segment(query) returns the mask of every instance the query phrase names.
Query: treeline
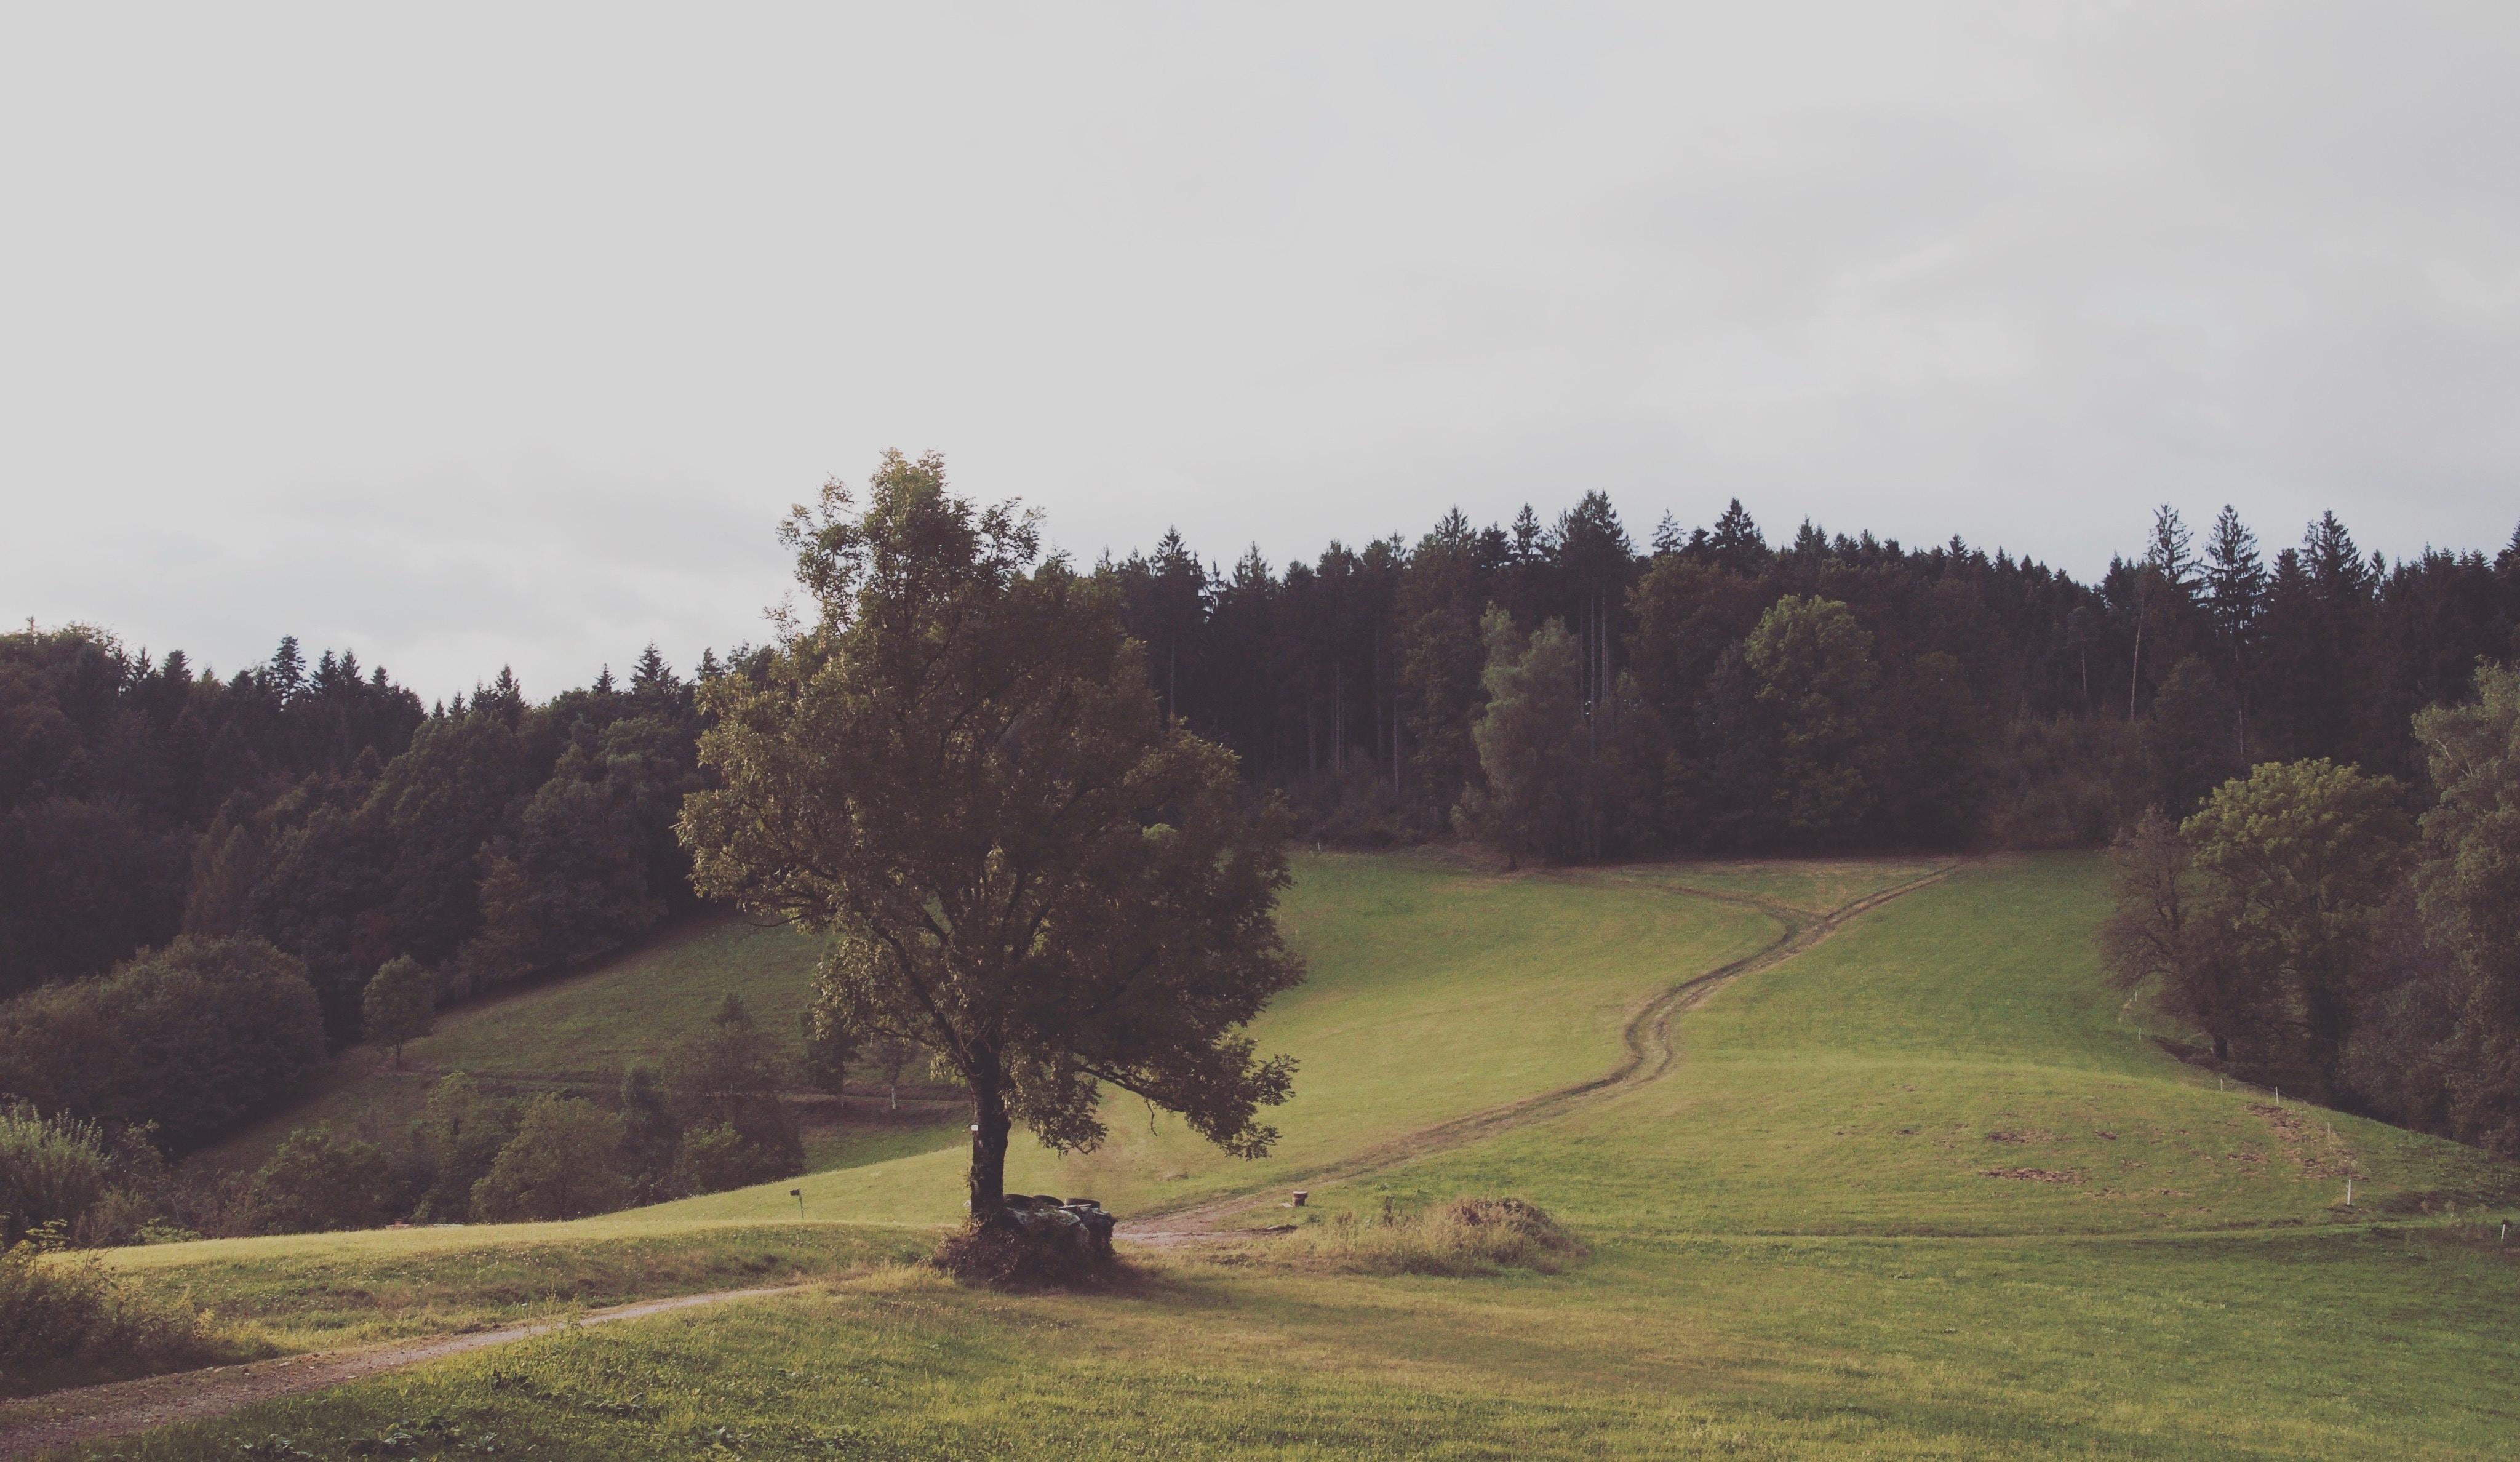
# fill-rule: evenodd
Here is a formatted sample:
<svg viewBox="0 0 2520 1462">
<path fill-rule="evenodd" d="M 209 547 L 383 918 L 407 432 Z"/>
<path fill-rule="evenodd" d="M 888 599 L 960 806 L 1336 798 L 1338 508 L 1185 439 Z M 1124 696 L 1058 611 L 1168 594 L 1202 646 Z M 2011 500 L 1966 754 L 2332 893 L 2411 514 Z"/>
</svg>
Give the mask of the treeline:
<svg viewBox="0 0 2520 1462">
<path fill-rule="evenodd" d="M 1921 549 L 1805 525 L 1776 547 L 1735 501 L 1711 527 L 1685 531 L 1667 518 L 1641 549 L 1598 491 L 1547 525 L 1527 507 L 1510 525 L 1474 526 L 1455 512 L 1412 544 L 1396 536 L 1275 571 L 1254 552 L 1221 570 L 1169 534 L 1153 552 L 1109 565 L 1165 708 L 1239 753 L 1251 777 L 1288 790 L 1322 834 L 1367 842 L 1403 841 L 1468 827 L 1557 862 L 1670 852 L 2098 843 L 2148 803 L 2184 811 L 2221 779 L 2259 760 L 2326 757 L 2408 779 L 2418 771 L 2411 713 L 2464 695 L 2479 659 L 2510 656 L 2520 624 L 2520 532 L 2499 555 L 2433 550 L 2393 565 L 2363 554 L 2331 513 L 2272 558 L 2228 507 L 2200 542 L 2172 508 L 2157 513 L 2147 547 L 2089 586 L 2032 561 L 1951 542 Z"/>
<path fill-rule="evenodd" d="M 353 656 L 325 651 L 310 670 L 292 637 L 268 662 L 223 680 L 192 670 L 183 653 L 128 655 L 106 633 L 76 628 L 0 636 L 0 995 L 102 973 L 134 951 L 177 937 L 257 936 L 303 963 L 334 1046 L 358 1039 L 365 983 L 386 960 L 410 956 L 438 974 L 447 998 L 617 948 L 694 898 L 671 824 L 697 776 L 692 688 L 650 647 L 624 686 L 609 677 L 532 706 L 505 670 L 470 698 L 428 708 L 380 669 L 363 676 Z"/>
</svg>

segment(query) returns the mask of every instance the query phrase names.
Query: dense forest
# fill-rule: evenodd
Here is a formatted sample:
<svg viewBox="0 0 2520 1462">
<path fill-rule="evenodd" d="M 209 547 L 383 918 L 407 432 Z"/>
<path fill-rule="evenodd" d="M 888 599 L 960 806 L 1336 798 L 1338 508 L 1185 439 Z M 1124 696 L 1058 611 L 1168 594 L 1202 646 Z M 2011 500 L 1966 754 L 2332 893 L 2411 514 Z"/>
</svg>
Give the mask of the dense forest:
<svg viewBox="0 0 2520 1462">
<path fill-rule="evenodd" d="M 2010 553 L 1800 530 L 1773 545 L 1735 501 L 1707 528 L 1663 522 L 1641 546 L 1598 491 L 1557 516 L 1480 527 L 1454 512 L 1413 542 L 1395 536 L 1277 568 L 1253 552 L 1223 568 L 1169 534 L 1150 552 L 1096 566 L 1145 655 L 1155 709 L 1237 752 L 1253 796 L 1283 795 L 1307 839 L 1361 846 L 1458 839 L 1522 861 L 1574 862 L 1673 853 L 2075 846 L 2164 836 L 2259 764 L 2331 762 L 2382 788 L 2406 849 L 2437 807 L 2441 725 L 2419 736 L 2419 716 L 2474 698 L 2479 664 L 2520 656 L 2520 532 L 2499 553 L 2433 551 L 2393 564 L 2362 552 L 2331 514 L 2272 555 L 2228 508 L 2200 534 L 2163 507 L 2143 547 L 2091 584 Z M 392 964 L 438 1002 L 596 958 L 696 903 L 674 818 L 697 787 L 706 681 L 760 672 L 762 651 L 704 652 L 687 680 L 649 646 L 627 673 L 533 703 L 508 672 L 435 707 L 352 656 L 283 640 L 268 662 L 220 678 L 84 626 L 0 635 L 0 1093 L 153 1130 L 175 1154 L 288 1097 L 317 1061 L 374 1031 L 377 972 Z M 2354 1022 L 2399 1008 L 2447 1031 L 2460 1021 L 2442 994 L 2417 1011 L 2375 975 L 2354 987 L 2309 1044 L 2266 1035 L 2309 996 L 2265 992 L 2244 1039 L 2343 1098 L 2474 1137 L 2498 1129 L 2438 1093 L 2392 1094 L 2347 1076 Z M 193 1089 L 231 1092 L 215 1110 L 170 1111 L 165 1076 L 185 1041 L 215 1043 Z M 2355 937 L 2407 972 L 2465 956 L 2409 953 L 2406 920 Z M 156 1053 L 139 1063 L 66 1056 L 116 1046 Z M 2382 908 L 2409 877 L 2392 872 L 2364 896 Z"/>
</svg>

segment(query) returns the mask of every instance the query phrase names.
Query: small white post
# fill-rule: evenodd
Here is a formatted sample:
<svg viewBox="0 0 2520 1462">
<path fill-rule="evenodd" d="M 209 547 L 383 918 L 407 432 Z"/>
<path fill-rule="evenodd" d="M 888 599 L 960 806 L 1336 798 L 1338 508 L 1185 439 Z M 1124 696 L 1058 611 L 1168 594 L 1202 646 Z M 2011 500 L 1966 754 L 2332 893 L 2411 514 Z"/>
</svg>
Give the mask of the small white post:
<svg viewBox="0 0 2520 1462">
<path fill-rule="evenodd" d="M 2347 1181 L 2346 1206 L 2350 1208 L 2354 1206 L 2353 1193 L 2353 1180 L 2350 1176 Z"/>
</svg>

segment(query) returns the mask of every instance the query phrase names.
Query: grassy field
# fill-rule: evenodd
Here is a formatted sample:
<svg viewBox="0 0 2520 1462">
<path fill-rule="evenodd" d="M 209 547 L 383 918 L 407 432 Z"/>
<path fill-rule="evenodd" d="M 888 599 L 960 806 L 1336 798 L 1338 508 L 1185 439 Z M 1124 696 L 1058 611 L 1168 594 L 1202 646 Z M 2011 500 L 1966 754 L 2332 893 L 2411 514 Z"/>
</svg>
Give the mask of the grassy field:
<svg viewBox="0 0 2520 1462">
<path fill-rule="evenodd" d="M 2235 1090 L 2161 1055 L 2095 971 L 2089 938 L 2105 887 L 2095 859 L 2061 855 L 1977 866 L 1872 912 L 1816 949 L 1728 986 L 1675 1026 L 1683 1060 L 1668 1074 L 1526 1127 L 1318 1189 L 1328 1214 L 1480 1191 L 1525 1195 L 1574 1222 L 1595 1255 L 1556 1276 L 1363 1278 L 1290 1270 L 1266 1248 L 1148 1258 L 1138 1284 L 1113 1296 L 1012 1298 L 965 1291 L 882 1261 L 919 1244 L 920 1231 L 863 1220 L 929 1217 L 952 1201 L 952 1155 L 909 1156 L 809 1180 L 804 1221 L 782 1186 L 572 1225 L 251 1241 L 131 1253 L 133 1272 L 208 1297 L 269 1295 L 260 1320 L 285 1338 L 361 1332 L 288 1300 L 292 1280 L 357 1287 L 390 1274 L 455 1321 L 481 1299 L 460 1272 L 594 1274 L 618 1265 L 771 1262 L 829 1277 L 807 1295 L 567 1333 L 96 1449 L 93 1456 L 205 1458 L 281 1436 L 308 1456 L 456 1455 L 487 1445 L 541 1457 L 1109 1455 L 2478 1456 L 2508 1453 L 2520 1388 L 2520 1246 L 2498 1242 L 2515 1174 L 2454 1146 Z M 1288 1170 L 1613 1065 L 1627 1015 L 1655 990 L 1774 937 L 1777 921 L 1898 879 L 1883 865 L 1753 865 L 1500 878 L 1413 857 L 1308 860 L 1287 918 L 1317 981 L 1269 1019 L 1262 1044 L 1305 1057 L 1305 1095 L 1285 1110 Z M 1192 1161 L 1160 1128 L 1091 1172 L 1098 1187 L 1152 1204 L 1280 1182 L 1279 1171 Z"/>
</svg>

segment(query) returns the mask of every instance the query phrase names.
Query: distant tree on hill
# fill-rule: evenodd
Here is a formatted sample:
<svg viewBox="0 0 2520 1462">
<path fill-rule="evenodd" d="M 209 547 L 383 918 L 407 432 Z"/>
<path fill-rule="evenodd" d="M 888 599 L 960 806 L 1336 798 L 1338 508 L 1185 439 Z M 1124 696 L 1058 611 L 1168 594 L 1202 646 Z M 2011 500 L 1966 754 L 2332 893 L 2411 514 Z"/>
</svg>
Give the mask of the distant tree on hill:
<svg viewBox="0 0 2520 1462">
<path fill-rule="evenodd" d="M 2422 818 L 2422 859 L 2413 880 L 2425 925 L 2454 970 L 2454 1030 L 2435 1057 L 2445 1069 L 2452 1130 L 2507 1156 L 2520 1157 L 2520 667 L 2487 665 L 2478 671 L 2476 697 L 2465 705 L 2425 709 L 2413 723 L 2441 800 Z M 2506 558 L 2520 576 L 2520 532 Z"/>
<path fill-rule="evenodd" d="M 2355 1018 L 2354 976 L 2403 873 L 2413 829 L 2402 806 L 2402 785 L 2322 760 L 2261 764 L 2248 778 L 2224 784 L 2181 829 L 2200 876 L 2198 908 L 2219 952 L 2266 1003 L 2259 1025 L 2277 1033 L 2285 1056 L 2323 1081 L 2331 1078 Z"/>
<path fill-rule="evenodd" d="M 656 1074 L 644 1066 L 633 1066 L 624 1073 L 617 1101 L 623 1132 L 622 1154 L 625 1172 L 633 1186 L 635 1202 L 654 1202 L 679 1195 L 671 1180 L 684 1129 Z"/>
<path fill-rule="evenodd" d="M 631 1188 L 619 1169 L 622 1135 L 620 1119 L 582 1099 L 546 1093 L 526 1104 L 513 1138 L 503 1148 L 470 1198 L 475 1221 L 559 1220 L 609 1211 L 627 1204 Z"/>
<path fill-rule="evenodd" d="M 666 1086 L 688 1141 L 691 1133 L 704 1127 L 723 1127 L 757 1150 L 763 1177 L 791 1175 L 802 1170 L 803 1151 L 795 1121 L 781 1099 L 786 1064 L 767 1032 L 760 1029 L 739 996 L 729 992 L 707 1024 L 678 1047 L 666 1069 Z"/>
<path fill-rule="evenodd" d="M 254 1174 L 249 1187 L 258 1229 L 273 1233 L 314 1232 L 378 1226 L 384 1220 L 392 1183 L 391 1167 L 382 1148 L 361 1139 L 338 1137 L 328 1126 L 296 1130 Z"/>
<path fill-rule="evenodd" d="M 888 1090 L 888 1110 L 897 1113 L 899 1109 L 899 1087 L 905 1072 L 912 1064 L 928 1055 L 922 1046 L 896 1036 L 881 1036 L 875 1041 L 868 1052 L 869 1059 L 883 1075 Z"/>
<path fill-rule="evenodd" d="M 1841 601 L 1785 595 L 1765 614 L 1743 643 L 1744 658 L 1757 678 L 1757 699 L 1774 709 L 1780 727 L 1778 798 L 1787 825 L 1796 832 L 1827 839 L 1845 835 L 1862 822 L 1878 791 L 1868 774 L 1866 735 L 1878 676 L 1872 658 L 1873 638 Z"/>
<path fill-rule="evenodd" d="M 834 1096 L 844 1092 L 847 1065 L 858 1054 L 856 1033 L 831 1017 L 831 1013 L 814 1006 L 803 1012 L 801 1019 L 805 1047 L 799 1069 L 807 1086 Z"/>
<path fill-rule="evenodd" d="M 1524 635 L 1502 609 L 1490 608 L 1482 622 L 1487 658 L 1481 680 L 1486 702 L 1471 729 L 1483 784 L 1465 788 L 1456 814 L 1462 831 L 1503 852 L 1511 867 L 1527 856 L 1560 864 L 1584 857 L 1592 819 L 1590 770 L 1579 644 L 1561 622 L 1552 619 Z"/>
<path fill-rule="evenodd" d="M 2234 963 L 2217 941 L 2218 930 L 2199 909 L 2203 894 L 2191 848 L 2177 827 L 2156 808 L 2149 808 L 2114 841 L 2110 858 L 2116 875 L 2116 903 L 2100 934 L 2101 952 L 2112 977 L 2123 987 L 2147 989 L 2160 1007 L 2189 1022 L 2208 1036 L 2216 1060 L 2230 1059 L 2233 1041 L 2257 1031 L 2268 1004 L 2264 985 L 2252 970 Z"/>
<path fill-rule="evenodd" d="M 363 1031 L 368 1042 L 390 1048 L 394 1069 L 401 1069 L 403 1044 L 427 1034 L 433 1026 L 437 989 L 436 976 L 406 954 L 385 962 L 369 982 L 363 996 Z"/>
<path fill-rule="evenodd" d="M 486 1176 L 515 1129 L 514 1116 L 508 1103 L 481 1091 L 465 1072 L 451 1072 L 432 1086 L 412 1136 L 428 1174 L 420 1211 L 436 1222 L 461 1222 L 468 1217 L 474 1186 Z"/>
<path fill-rule="evenodd" d="M 891 455 L 878 472 L 862 514 L 837 482 L 786 526 L 819 621 L 787 634 L 758 681 L 727 674 L 710 683 L 703 705 L 719 721 L 703 740 L 703 758 L 723 784 L 689 799 L 682 823 L 701 890 L 831 934 L 819 999 L 862 1037 L 926 1041 L 965 1078 L 975 1105 L 968 1195 L 975 1219 L 1002 1211 L 1008 1134 L 1020 1119 L 1055 1149 L 1089 1149 L 1102 1138 L 1098 1090 L 1104 1082 L 1185 1115 L 1193 1128 L 1235 1153 L 1260 1155 L 1276 1138 L 1256 1111 L 1285 1098 L 1292 1064 L 1256 1058 L 1240 1028 L 1300 976 L 1270 917 L 1286 873 L 1280 815 L 1246 816 L 1233 757 L 1164 714 L 1141 651 L 1121 635 L 1113 587 L 1041 556 L 1033 523 L 1007 507 L 980 508 L 948 493 L 940 461 Z"/>
</svg>

